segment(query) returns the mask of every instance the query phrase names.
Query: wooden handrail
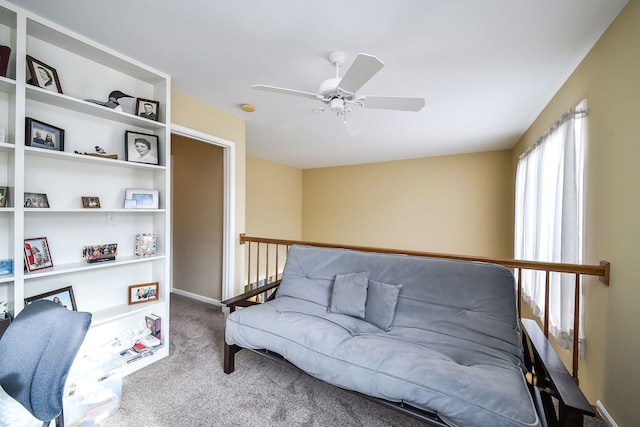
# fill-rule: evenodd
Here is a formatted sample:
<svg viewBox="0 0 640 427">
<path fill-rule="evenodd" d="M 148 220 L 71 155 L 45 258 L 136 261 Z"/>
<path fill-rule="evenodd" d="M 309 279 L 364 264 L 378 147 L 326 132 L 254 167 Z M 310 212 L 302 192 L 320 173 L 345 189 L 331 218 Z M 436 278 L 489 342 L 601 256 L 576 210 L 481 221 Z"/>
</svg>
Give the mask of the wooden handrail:
<svg viewBox="0 0 640 427">
<path fill-rule="evenodd" d="M 606 285 L 609 285 L 610 269 L 610 263 L 606 261 L 600 261 L 600 265 L 560 263 L 519 260 L 514 259 L 485 257 L 442 253 L 407 250 L 340 244 L 280 239 L 265 238 L 249 236 L 242 234 L 240 236 L 240 245 L 248 242 L 274 244 L 287 246 L 296 245 L 305 245 L 318 247 L 350 249 L 368 252 L 373 252 L 410 255 L 437 258 L 443 258 L 470 261 L 484 262 L 502 265 L 506 267 L 530 270 L 539 270 L 544 271 L 587 275 L 599 277 Z"/>
<path fill-rule="evenodd" d="M 281 245 L 287 248 L 293 245 L 302 245 L 318 247 L 348 249 L 369 252 L 439 258 L 496 264 L 518 270 L 516 278 L 518 297 L 518 312 L 521 313 L 520 301 L 522 297 L 522 270 L 536 270 L 545 272 L 545 314 L 542 320 L 544 334 L 548 339 L 549 333 L 549 298 L 550 272 L 573 274 L 575 275 L 574 337 L 573 342 L 572 373 L 574 380 L 578 383 L 578 346 L 579 318 L 578 314 L 580 298 L 580 275 L 586 275 L 599 277 L 600 281 L 609 286 L 610 270 L 610 263 L 606 261 L 600 261 L 599 265 L 560 263 L 545 262 L 486 257 L 408 250 L 318 242 L 268 238 L 248 236 L 240 234 L 240 244 L 249 243 L 247 272 L 249 283 L 253 282 L 250 243 L 256 243 L 255 284 L 260 283 L 261 278 L 277 280 L 281 269 L 279 261 L 279 249 Z M 261 276 L 260 267 L 260 258 L 261 244 L 266 246 L 264 271 L 264 277 Z M 275 265 L 269 265 L 269 245 L 275 245 Z M 256 289 L 256 295 L 268 289 L 261 287 Z M 266 279 L 264 284 L 268 284 Z"/>
</svg>

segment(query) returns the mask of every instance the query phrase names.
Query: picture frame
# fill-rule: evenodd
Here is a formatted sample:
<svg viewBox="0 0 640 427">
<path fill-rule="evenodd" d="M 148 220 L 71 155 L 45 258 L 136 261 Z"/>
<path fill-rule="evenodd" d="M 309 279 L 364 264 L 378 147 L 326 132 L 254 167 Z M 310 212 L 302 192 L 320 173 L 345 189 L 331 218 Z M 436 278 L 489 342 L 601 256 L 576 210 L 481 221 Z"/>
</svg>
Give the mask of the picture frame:
<svg viewBox="0 0 640 427">
<path fill-rule="evenodd" d="M 155 121 L 159 121 L 159 101 L 157 101 L 141 98 L 136 98 L 136 105 L 135 114 L 140 117 Z"/>
<path fill-rule="evenodd" d="M 26 57 L 27 66 L 31 77 L 31 79 L 27 82 L 44 89 L 62 94 L 63 93 L 57 71 L 52 67 L 28 55 Z"/>
<path fill-rule="evenodd" d="M 151 282 L 151 283 L 132 285 L 128 287 L 128 301 L 130 305 L 148 302 L 155 301 L 159 300 L 159 282 Z"/>
<path fill-rule="evenodd" d="M 109 243 L 111 244 L 88 245 L 82 247 L 82 252 L 83 260 L 89 263 L 93 263 L 110 261 L 114 261 L 117 256 L 117 243 Z"/>
<path fill-rule="evenodd" d="M 81 196 L 82 206 L 84 208 L 101 208 L 99 197 L 93 196 Z"/>
<path fill-rule="evenodd" d="M 0 76 L 5 77 L 7 77 L 8 66 L 10 58 L 11 50 L 10 46 L 0 45 Z"/>
<path fill-rule="evenodd" d="M 67 287 L 55 290 L 41 294 L 29 297 L 24 299 L 25 306 L 26 306 L 35 301 L 43 299 L 52 301 L 68 309 L 73 311 L 77 311 L 77 307 L 73 291 L 72 286 Z"/>
<path fill-rule="evenodd" d="M 135 241 L 135 246 L 134 255 L 141 257 L 156 256 L 156 233 L 140 233 L 136 234 Z"/>
<path fill-rule="evenodd" d="M 125 208 L 134 208 L 134 204 L 130 201 L 133 200 L 135 203 L 135 209 L 159 209 L 159 190 L 139 189 L 125 189 Z"/>
<path fill-rule="evenodd" d="M 131 131 L 125 131 L 125 157 L 127 161 L 155 165 L 159 165 L 159 137 L 155 135 Z"/>
<path fill-rule="evenodd" d="M 46 236 L 37 238 L 24 239 L 24 260 L 28 272 L 31 272 L 52 267 L 53 267 L 53 263 L 50 250 Z"/>
<path fill-rule="evenodd" d="M 50 207 L 46 193 L 36 193 L 24 192 L 24 208 L 50 208 Z"/>
<path fill-rule="evenodd" d="M 59 151 L 64 151 L 64 129 L 45 123 L 26 116 L 25 121 L 26 130 L 25 135 L 25 145 L 37 148 Z"/>
<path fill-rule="evenodd" d="M 8 203 L 9 193 L 9 187 L 4 186 L 0 186 L 0 207 L 6 207 Z"/>
</svg>

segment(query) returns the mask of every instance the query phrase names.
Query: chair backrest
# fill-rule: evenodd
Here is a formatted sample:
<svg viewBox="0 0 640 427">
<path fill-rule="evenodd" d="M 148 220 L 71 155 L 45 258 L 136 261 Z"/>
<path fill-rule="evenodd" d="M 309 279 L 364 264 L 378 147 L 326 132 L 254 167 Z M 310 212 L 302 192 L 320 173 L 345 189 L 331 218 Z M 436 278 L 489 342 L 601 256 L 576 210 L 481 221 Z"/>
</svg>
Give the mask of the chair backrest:
<svg viewBox="0 0 640 427">
<path fill-rule="evenodd" d="M 92 315 L 88 313 L 71 311 L 51 301 L 39 300 L 32 303 L 18 314 L 0 340 L 0 384 L 7 394 L 20 403 L 40 421 L 49 421 L 54 419 L 61 413 L 64 388 L 69 371 L 89 328 Z"/>
</svg>

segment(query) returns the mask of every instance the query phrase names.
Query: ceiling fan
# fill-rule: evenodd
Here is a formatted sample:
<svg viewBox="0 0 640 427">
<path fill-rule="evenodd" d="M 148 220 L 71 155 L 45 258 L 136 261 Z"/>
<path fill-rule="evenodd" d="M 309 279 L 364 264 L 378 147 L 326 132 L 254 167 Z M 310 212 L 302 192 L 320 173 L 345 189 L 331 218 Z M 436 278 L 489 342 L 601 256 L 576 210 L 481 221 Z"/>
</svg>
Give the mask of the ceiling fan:
<svg viewBox="0 0 640 427">
<path fill-rule="evenodd" d="M 347 114 L 351 113 L 355 107 L 418 112 L 425 104 L 424 98 L 395 97 L 379 96 L 360 96 L 355 93 L 385 65 L 376 56 L 360 53 L 341 79 L 340 70 L 346 55 L 342 52 L 332 52 L 327 58 L 335 69 L 335 77 L 327 79 L 320 83 L 317 93 L 303 91 L 260 84 L 253 85 L 252 88 L 260 90 L 309 98 L 320 101 L 323 105 L 315 108 L 313 112 L 321 112 L 327 109 L 337 114 L 343 121 L 345 125 L 349 125 L 347 118 Z M 349 133 L 353 135 L 359 133 L 362 129 L 356 126 L 346 126 Z"/>
</svg>

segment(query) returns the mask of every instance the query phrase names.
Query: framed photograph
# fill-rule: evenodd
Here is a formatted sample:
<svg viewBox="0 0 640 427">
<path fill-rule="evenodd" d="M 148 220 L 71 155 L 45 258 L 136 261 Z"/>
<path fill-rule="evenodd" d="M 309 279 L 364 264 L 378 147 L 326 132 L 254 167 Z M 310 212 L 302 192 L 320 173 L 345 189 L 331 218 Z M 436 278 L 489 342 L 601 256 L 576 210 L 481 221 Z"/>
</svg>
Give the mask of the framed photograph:
<svg viewBox="0 0 640 427">
<path fill-rule="evenodd" d="M 50 208 L 49 204 L 48 199 L 46 194 L 42 193 L 30 193 L 24 192 L 24 208 Z"/>
<path fill-rule="evenodd" d="M 25 306 L 35 301 L 43 299 L 52 301 L 68 309 L 73 311 L 77 311 L 77 308 L 74 296 L 72 286 L 59 289 L 42 294 L 30 297 L 24 299 Z"/>
<path fill-rule="evenodd" d="M 135 241 L 135 255 L 143 257 L 152 256 L 156 255 L 156 233 L 144 233 L 142 234 L 136 234 Z"/>
<path fill-rule="evenodd" d="M 142 163 L 155 165 L 159 165 L 158 136 L 154 135 L 130 131 L 125 131 L 125 150 L 126 160 L 132 162 Z"/>
<path fill-rule="evenodd" d="M 26 57 L 27 66 L 31 77 L 29 83 L 47 90 L 59 93 L 63 93 L 59 79 L 56 70 L 50 66 L 28 55 Z"/>
<path fill-rule="evenodd" d="M 129 304 L 136 304 L 145 302 L 156 301 L 159 299 L 159 282 L 152 282 L 152 283 L 133 285 L 129 286 L 128 298 Z"/>
<path fill-rule="evenodd" d="M 7 76 L 8 66 L 11 52 L 11 48 L 8 46 L 1 45 L 0 48 L 0 76 L 5 77 Z"/>
<path fill-rule="evenodd" d="M 64 151 L 64 130 L 46 123 L 27 117 L 25 120 L 26 127 L 25 138 L 25 145 L 45 149 L 59 151 Z"/>
<path fill-rule="evenodd" d="M 159 209 L 159 190 L 137 189 L 126 189 L 125 194 L 125 208 L 148 209 Z M 133 203 L 133 202 L 135 202 L 135 207 Z"/>
<path fill-rule="evenodd" d="M 6 207 L 8 202 L 9 192 L 9 187 L 0 187 L 0 207 Z"/>
<path fill-rule="evenodd" d="M 160 102 L 141 98 L 136 98 L 136 114 L 137 116 L 151 120 L 157 121 L 159 117 L 159 103 Z"/>
<path fill-rule="evenodd" d="M 82 196 L 81 199 L 83 208 L 100 208 L 100 202 L 99 197 L 91 196 Z"/>
<path fill-rule="evenodd" d="M 24 256 L 25 262 L 28 272 L 32 272 L 38 270 L 53 267 L 52 257 L 51 256 L 50 251 L 46 237 L 42 237 L 38 238 L 24 239 Z"/>
<path fill-rule="evenodd" d="M 82 247 L 83 255 L 83 259 L 88 263 L 93 263 L 109 261 L 115 261 L 117 254 L 117 243 L 113 243 L 111 244 L 90 245 Z"/>
</svg>

